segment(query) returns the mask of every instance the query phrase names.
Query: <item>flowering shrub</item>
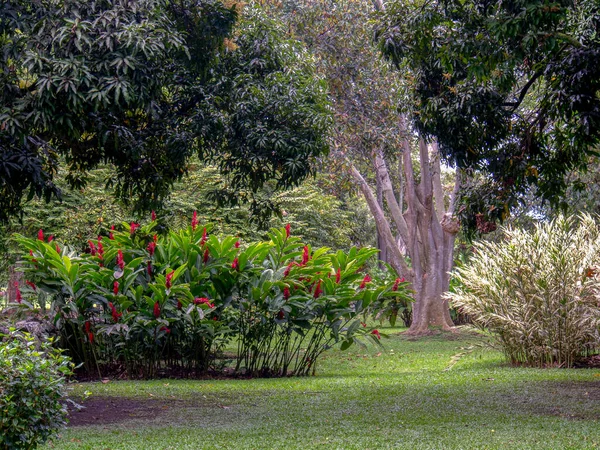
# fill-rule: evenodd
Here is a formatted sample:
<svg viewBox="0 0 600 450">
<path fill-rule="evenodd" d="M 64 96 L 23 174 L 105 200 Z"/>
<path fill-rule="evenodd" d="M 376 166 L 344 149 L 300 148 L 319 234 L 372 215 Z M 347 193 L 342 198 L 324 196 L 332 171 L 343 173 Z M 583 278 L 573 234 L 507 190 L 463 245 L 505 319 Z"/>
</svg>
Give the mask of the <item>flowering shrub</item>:
<svg viewBox="0 0 600 450">
<path fill-rule="evenodd" d="M 72 366 L 68 359 L 51 346 L 51 342 L 42 342 L 37 349 L 33 337 L 11 331 L 0 343 L 0 449 L 33 449 L 45 442 L 66 423 L 67 411 L 64 400 L 65 392 L 64 377 L 71 374 Z"/>
<path fill-rule="evenodd" d="M 61 343 L 75 360 L 83 363 L 88 372 L 100 371 L 103 364 L 118 362 L 124 365 L 130 376 L 154 377 L 164 367 L 201 371 L 209 370 L 222 347 L 233 340 L 237 345 L 237 372 L 255 375 L 308 374 L 322 352 L 339 341 L 345 349 L 364 335 L 378 342 L 379 336 L 361 325 L 359 317 L 375 302 L 399 293 L 391 291 L 395 285 L 379 283 L 360 271 L 376 250 L 364 249 L 333 253 L 324 248 L 313 250 L 291 234 L 289 227 L 270 231 L 268 241 L 243 245 L 233 236 L 218 238 L 210 233 L 210 227 L 199 226 L 195 215 L 186 229 L 163 236 L 154 233 L 155 219 L 145 225 L 134 223 L 113 227 L 103 236 L 88 242 L 88 252 L 79 255 L 67 246 L 45 241 L 43 235 L 34 240 L 21 236 L 16 238 L 27 253 L 26 276 L 34 286 L 52 296 L 56 327 L 61 331 Z M 34 293 L 29 287 L 25 295 Z"/>
</svg>

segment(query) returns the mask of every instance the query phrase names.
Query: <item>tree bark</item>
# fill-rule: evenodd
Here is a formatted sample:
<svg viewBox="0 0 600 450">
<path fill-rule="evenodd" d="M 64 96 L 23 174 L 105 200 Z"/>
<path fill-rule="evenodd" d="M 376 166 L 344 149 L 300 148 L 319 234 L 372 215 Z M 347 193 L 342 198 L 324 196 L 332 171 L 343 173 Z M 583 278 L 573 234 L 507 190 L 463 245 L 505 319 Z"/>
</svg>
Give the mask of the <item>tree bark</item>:
<svg viewBox="0 0 600 450">
<path fill-rule="evenodd" d="M 406 334 L 421 335 L 430 333 L 430 327 L 437 327 L 446 330 L 451 330 L 453 325 L 449 312 L 448 303 L 443 294 L 449 289 L 449 273 L 452 269 L 455 238 L 458 231 L 458 223 L 454 215 L 456 197 L 461 184 L 460 176 L 457 176 L 453 192 L 446 208 L 441 179 L 441 168 L 439 154 L 435 143 L 428 145 L 423 139 L 419 139 L 419 155 L 420 181 L 416 181 L 415 172 L 407 130 L 404 119 L 402 125 L 406 137 L 403 142 L 401 169 L 404 181 L 400 183 L 403 191 L 401 196 L 395 194 L 383 151 L 376 152 L 374 163 L 377 183 L 377 193 L 386 203 L 389 219 L 384 212 L 383 206 L 356 168 L 352 166 L 352 173 L 366 199 L 377 226 L 378 232 L 390 256 L 392 267 L 411 284 L 411 288 L 415 291 L 415 301 L 413 305 L 413 322 Z M 399 247 L 398 242 L 402 242 L 405 246 L 407 256 L 410 260 L 410 268 Z"/>
</svg>

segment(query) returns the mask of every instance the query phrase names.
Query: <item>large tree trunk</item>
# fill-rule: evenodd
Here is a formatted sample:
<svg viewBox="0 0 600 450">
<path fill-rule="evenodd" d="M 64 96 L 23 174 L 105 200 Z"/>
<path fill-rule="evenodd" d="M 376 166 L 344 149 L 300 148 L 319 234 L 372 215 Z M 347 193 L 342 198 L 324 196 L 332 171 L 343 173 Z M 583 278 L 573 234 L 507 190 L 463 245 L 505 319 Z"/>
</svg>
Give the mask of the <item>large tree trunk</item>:
<svg viewBox="0 0 600 450">
<path fill-rule="evenodd" d="M 353 167 L 352 172 L 362 192 L 377 223 L 378 234 L 387 248 L 387 255 L 393 268 L 409 281 L 415 293 L 415 302 L 413 306 L 413 322 L 408 333 L 414 335 L 430 333 L 430 327 L 437 327 L 449 331 L 453 326 L 448 307 L 448 303 L 443 296 L 449 287 L 449 274 L 453 264 L 453 250 L 459 222 L 454 218 L 455 199 L 460 185 L 460 179 L 457 175 L 454 189 L 446 207 L 441 180 L 441 167 L 436 144 L 428 145 L 422 138 L 419 143 L 420 181 L 416 182 L 410 144 L 407 137 L 403 144 L 402 165 L 404 183 L 400 183 L 404 190 L 403 195 L 395 195 L 384 154 L 380 151 L 375 154 L 374 163 L 377 179 L 377 193 L 381 193 L 386 204 L 389 215 L 385 214 L 382 206 L 360 173 Z M 409 267 L 398 245 L 398 241 L 403 243 L 410 261 Z M 403 121 L 404 135 L 409 136 Z"/>
</svg>

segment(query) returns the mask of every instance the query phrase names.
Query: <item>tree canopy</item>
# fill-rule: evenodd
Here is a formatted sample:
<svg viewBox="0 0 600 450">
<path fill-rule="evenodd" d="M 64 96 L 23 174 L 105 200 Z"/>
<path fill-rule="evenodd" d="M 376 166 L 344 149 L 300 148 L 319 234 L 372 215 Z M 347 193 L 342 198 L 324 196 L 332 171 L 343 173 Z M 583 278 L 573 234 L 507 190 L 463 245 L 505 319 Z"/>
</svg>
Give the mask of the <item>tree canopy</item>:
<svg viewBox="0 0 600 450">
<path fill-rule="evenodd" d="M 591 155 L 595 155 L 600 137 L 600 5 L 594 0 L 573 1 L 569 0 L 476 0 L 472 1 L 446 0 L 423 2 L 389 2 L 379 25 L 376 37 L 384 55 L 412 76 L 414 97 L 409 109 L 419 133 L 438 140 L 440 151 L 452 164 L 476 169 L 491 176 L 490 217 L 501 218 L 520 195 L 533 185 L 541 198 L 557 201 L 567 186 L 566 176 L 571 170 L 584 169 Z"/>
<path fill-rule="evenodd" d="M 0 221 L 20 212 L 24 197 L 61 195 L 53 180 L 62 157 L 68 166 L 70 187 L 83 187 L 88 170 L 106 162 L 115 167 L 107 182 L 121 199 L 145 210 L 164 201 L 173 183 L 185 174 L 187 161 L 196 153 L 204 161 L 217 163 L 228 178 L 228 188 L 218 199 L 232 201 L 239 190 L 255 192 L 269 179 L 274 179 L 279 187 L 291 187 L 313 173 L 309 158 L 326 152 L 325 132 L 330 120 L 324 86 L 315 75 L 311 58 L 298 44 L 286 38 L 279 25 L 254 8 L 226 5 L 217 0 L 106 0 L 98 1 L 76 0 L 8 0 L 0 10 L 0 178 Z M 261 205 L 254 201 L 257 212 Z"/>
</svg>

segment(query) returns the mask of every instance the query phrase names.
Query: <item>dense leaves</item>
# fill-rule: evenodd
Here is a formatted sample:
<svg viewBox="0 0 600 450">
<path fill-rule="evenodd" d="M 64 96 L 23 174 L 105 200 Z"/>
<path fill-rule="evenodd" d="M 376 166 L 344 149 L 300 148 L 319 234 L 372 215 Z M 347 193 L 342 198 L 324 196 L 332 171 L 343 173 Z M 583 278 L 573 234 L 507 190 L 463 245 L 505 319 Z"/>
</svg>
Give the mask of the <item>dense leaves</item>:
<svg viewBox="0 0 600 450">
<path fill-rule="evenodd" d="M 116 167 L 109 181 L 121 199 L 143 209 L 162 202 L 173 182 L 181 178 L 190 157 L 196 153 L 205 159 L 218 161 L 229 177 L 232 190 L 246 187 L 255 192 L 267 179 L 275 178 L 281 187 L 289 187 L 311 174 L 309 158 L 325 151 L 323 135 L 329 121 L 323 87 L 314 79 L 310 59 L 293 43 L 286 40 L 278 25 L 250 7 L 234 30 L 239 11 L 235 5 L 228 7 L 215 0 L 187 0 L 176 3 L 162 0 L 31 2 L 12 0 L 0 11 L 0 45 L 2 49 L 0 69 L 0 153 L 0 221 L 19 211 L 23 195 L 51 197 L 60 193 L 52 181 L 61 155 L 67 159 L 70 186 L 79 187 L 85 183 L 86 171 L 106 161 Z"/>
<path fill-rule="evenodd" d="M 66 424 L 67 410 L 65 403 L 65 376 L 72 374 L 72 365 L 67 357 L 63 356 L 60 351 L 52 347 L 52 341 L 36 342 L 33 337 L 10 331 L 0 343 L 0 443 L 3 449 L 11 450 L 24 449 L 33 449 L 46 441 Z"/>
<path fill-rule="evenodd" d="M 491 218 L 501 218 L 506 205 L 513 206 L 516 199 L 532 185 L 537 187 L 537 195 L 556 202 L 566 186 L 565 175 L 574 169 L 583 169 L 600 141 L 600 67 L 597 62 L 600 55 L 600 10 L 597 2 L 590 0 L 574 2 L 568 0 L 452 1 L 437 2 L 391 2 L 381 22 L 377 38 L 384 54 L 413 77 L 414 99 L 411 109 L 416 127 L 427 136 L 437 138 L 442 152 L 451 163 L 476 169 L 492 175 L 491 188 L 493 209 L 488 213 Z"/>
</svg>

